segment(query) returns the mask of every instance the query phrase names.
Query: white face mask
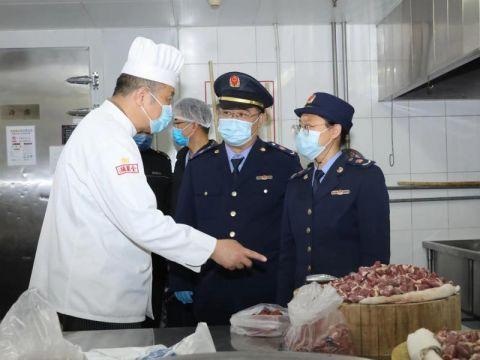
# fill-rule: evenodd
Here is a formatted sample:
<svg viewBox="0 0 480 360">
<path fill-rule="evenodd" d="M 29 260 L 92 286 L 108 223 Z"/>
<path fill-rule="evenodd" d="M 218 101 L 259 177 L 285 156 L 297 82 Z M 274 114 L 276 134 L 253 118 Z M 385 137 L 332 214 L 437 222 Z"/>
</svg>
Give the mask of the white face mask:
<svg viewBox="0 0 480 360">
<path fill-rule="evenodd" d="M 319 132 L 320 131 L 309 130 L 308 132 L 304 129 L 300 130 L 296 137 L 296 147 L 299 153 L 307 158 L 308 160 L 313 161 L 321 154 L 323 153 L 329 144 L 330 144 L 331 140 L 326 143 L 328 144 L 322 145 L 319 143 L 320 135 L 328 130 L 327 128 Z"/>
<path fill-rule="evenodd" d="M 252 126 L 258 122 L 260 118 L 260 114 L 254 122 L 250 122 L 243 120 L 227 118 L 220 118 L 219 123 L 218 130 L 222 137 L 228 145 L 235 146 L 239 147 L 245 144 L 252 139 L 256 135 L 252 131 Z"/>
<path fill-rule="evenodd" d="M 172 106 L 162 104 L 150 91 L 150 94 L 155 101 L 162 106 L 162 111 L 160 116 L 156 119 L 152 119 L 148 114 L 143 106 L 140 107 L 150 121 L 150 129 L 152 134 L 161 132 L 163 130 L 167 127 L 173 118 L 173 113 Z"/>
</svg>

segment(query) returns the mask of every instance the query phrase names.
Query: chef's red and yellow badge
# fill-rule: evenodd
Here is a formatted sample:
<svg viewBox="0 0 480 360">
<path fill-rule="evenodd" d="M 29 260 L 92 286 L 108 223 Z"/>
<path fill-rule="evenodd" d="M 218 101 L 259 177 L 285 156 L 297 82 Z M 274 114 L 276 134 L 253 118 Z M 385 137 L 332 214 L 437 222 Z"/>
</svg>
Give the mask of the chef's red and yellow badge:
<svg viewBox="0 0 480 360">
<path fill-rule="evenodd" d="M 129 159 L 127 158 L 122 158 L 121 161 L 122 164 L 116 167 L 116 170 L 118 175 L 123 175 L 129 173 L 139 173 L 138 164 L 133 164 L 129 163 Z"/>
<path fill-rule="evenodd" d="M 236 75 L 231 75 L 229 81 L 230 87 L 235 88 L 241 87 L 240 86 L 240 78 Z"/>
<path fill-rule="evenodd" d="M 309 96 L 307 100 L 306 104 L 311 104 L 315 99 L 316 95 L 314 94 L 313 94 Z"/>
</svg>

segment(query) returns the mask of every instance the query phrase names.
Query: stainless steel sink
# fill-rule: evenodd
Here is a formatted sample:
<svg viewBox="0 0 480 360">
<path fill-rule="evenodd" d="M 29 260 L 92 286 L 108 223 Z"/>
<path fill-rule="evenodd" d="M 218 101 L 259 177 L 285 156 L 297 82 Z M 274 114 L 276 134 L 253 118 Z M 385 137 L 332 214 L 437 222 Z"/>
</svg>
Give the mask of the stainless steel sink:
<svg viewBox="0 0 480 360">
<path fill-rule="evenodd" d="M 448 246 L 477 252 L 480 252 L 480 240 L 452 240 L 448 241 L 436 241 L 432 243 Z"/>
<path fill-rule="evenodd" d="M 480 239 L 464 240 L 434 241 L 423 242 L 423 247 L 427 249 L 428 263 L 429 269 L 461 286 L 461 293 L 462 311 L 467 314 L 480 317 Z"/>
</svg>

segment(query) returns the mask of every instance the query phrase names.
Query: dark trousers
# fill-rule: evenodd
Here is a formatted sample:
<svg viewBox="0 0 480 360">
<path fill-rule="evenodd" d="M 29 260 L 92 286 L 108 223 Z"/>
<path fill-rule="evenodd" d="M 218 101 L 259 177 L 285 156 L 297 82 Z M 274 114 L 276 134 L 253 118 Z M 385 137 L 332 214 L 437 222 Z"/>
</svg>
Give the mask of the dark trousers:
<svg viewBox="0 0 480 360">
<path fill-rule="evenodd" d="M 167 327 L 187 327 L 196 326 L 198 322 L 196 320 L 193 311 L 193 304 L 183 304 L 177 300 L 172 293 L 167 299 L 166 303 L 167 321 Z"/>
<path fill-rule="evenodd" d="M 63 331 L 77 331 L 100 330 L 132 329 L 142 328 L 144 323 L 145 322 L 131 323 L 112 323 L 95 321 L 71 316 L 59 313 L 58 315 Z"/>
</svg>

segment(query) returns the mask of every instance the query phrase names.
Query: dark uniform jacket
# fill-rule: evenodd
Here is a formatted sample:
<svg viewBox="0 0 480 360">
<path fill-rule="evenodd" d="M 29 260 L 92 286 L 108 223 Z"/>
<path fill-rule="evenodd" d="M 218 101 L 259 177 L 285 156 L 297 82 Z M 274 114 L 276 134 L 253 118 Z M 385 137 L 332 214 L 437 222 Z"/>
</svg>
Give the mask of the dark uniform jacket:
<svg viewBox="0 0 480 360">
<path fill-rule="evenodd" d="M 371 266 L 377 259 L 385 264 L 389 262 L 390 250 L 389 199 L 384 177 L 381 169 L 368 160 L 343 153 L 334 163 L 321 183 L 315 195 L 312 186 L 313 166 L 294 175 L 288 184 L 284 207 L 281 248 L 279 268 L 277 302 L 285 306 L 292 298 L 294 289 L 304 285 L 308 274 L 328 274 L 340 277 L 357 270 L 359 266 Z"/>
<path fill-rule="evenodd" d="M 144 151 L 140 151 L 147 181 L 154 193 L 157 201 L 157 208 L 165 214 L 171 214 L 171 201 L 172 173 L 171 161 L 168 155 L 162 152 L 149 149 Z"/>
<path fill-rule="evenodd" d="M 198 321 L 205 321 L 210 325 L 228 324 L 232 314 L 253 305 L 275 301 L 282 208 L 287 183 L 292 174 L 301 169 L 298 157 L 295 152 L 284 148 L 274 143 L 268 143 L 258 139 L 253 146 L 238 176 L 231 174 L 225 144 L 210 147 L 202 153 L 190 160 L 185 173 L 179 197 L 176 214 L 177 222 L 188 224 L 219 239 L 226 238 L 236 239 L 243 245 L 268 257 L 268 263 L 255 263 L 251 269 L 235 271 L 228 271 L 210 260 L 202 268 L 201 273 L 192 280 L 192 273 L 178 267 L 170 275 L 170 285 L 174 291 L 193 290 L 194 312 Z"/>
<path fill-rule="evenodd" d="M 182 147 L 177 153 L 175 166 L 173 176 L 172 186 L 171 193 L 171 206 L 172 214 L 175 214 L 176 206 L 178 195 L 182 181 L 185 170 L 186 157 L 189 151 L 189 147 Z M 215 140 L 209 140 L 207 144 L 200 149 L 199 149 L 197 153 L 200 152 L 209 147 L 216 144 Z"/>
<path fill-rule="evenodd" d="M 165 214 L 171 214 L 171 205 L 170 207 L 171 196 L 172 174 L 170 158 L 165 153 L 151 149 L 140 151 L 147 181 L 154 193 L 157 201 L 157 208 Z M 154 317 L 154 321 L 147 321 L 146 327 L 158 327 L 160 322 L 164 288 L 165 288 L 167 268 L 165 259 L 158 255 L 152 253 L 152 304 Z"/>
</svg>

